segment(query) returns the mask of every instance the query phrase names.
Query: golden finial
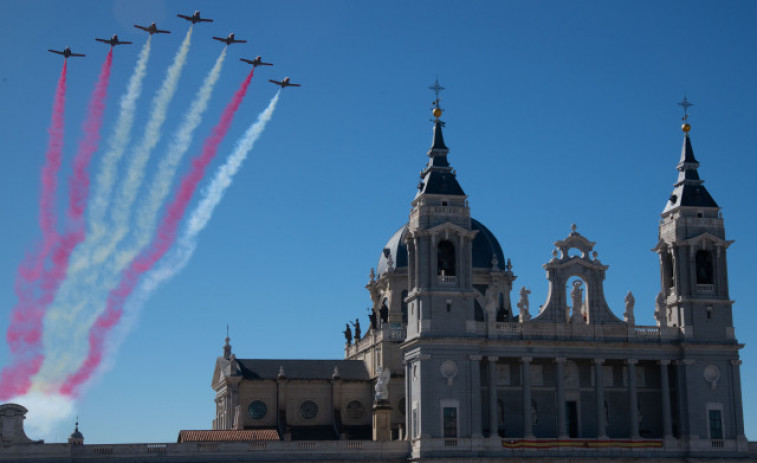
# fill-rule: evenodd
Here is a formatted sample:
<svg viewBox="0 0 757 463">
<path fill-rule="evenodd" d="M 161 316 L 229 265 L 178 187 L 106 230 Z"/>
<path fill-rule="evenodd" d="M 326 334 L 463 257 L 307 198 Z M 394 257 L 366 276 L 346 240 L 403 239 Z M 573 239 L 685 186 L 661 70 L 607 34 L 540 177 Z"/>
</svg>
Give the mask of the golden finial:
<svg viewBox="0 0 757 463">
<path fill-rule="evenodd" d="M 437 107 L 433 109 L 433 115 L 436 119 L 437 118 L 441 117 L 442 113 L 442 110 L 439 108 Z"/>
</svg>

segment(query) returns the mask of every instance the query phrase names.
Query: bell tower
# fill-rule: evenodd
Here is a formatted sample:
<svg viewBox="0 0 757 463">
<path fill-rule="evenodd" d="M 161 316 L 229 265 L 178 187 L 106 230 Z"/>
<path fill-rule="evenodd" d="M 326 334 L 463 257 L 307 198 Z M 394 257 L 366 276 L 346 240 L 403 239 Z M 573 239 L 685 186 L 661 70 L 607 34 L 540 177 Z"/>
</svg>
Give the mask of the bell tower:
<svg viewBox="0 0 757 463">
<path fill-rule="evenodd" d="M 659 254 L 661 274 L 661 291 L 657 298 L 656 317 L 659 325 L 679 328 L 687 338 L 710 341 L 734 339 L 732 315 L 732 302 L 729 297 L 726 261 L 727 248 L 733 243 L 725 238 L 724 221 L 718 205 L 706 189 L 698 173 L 699 163 L 695 158 L 689 133 L 691 129 L 687 111 L 691 104 L 685 98 L 680 104 L 684 109 L 682 130 L 684 134 L 681 156 L 677 165 L 678 179 L 661 215 L 658 244 L 653 250 Z"/>
<path fill-rule="evenodd" d="M 408 251 L 408 324 L 407 335 L 408 339 L 421 336 L 456 335 L 465 333 L 467 320 L 474 320 L 474 295 L 472 273 L 472 243 L 478 231 L 472 229 L 467 197 L 457 180 L 455 171 L 448 162 L 447 156 L 449 151 L 444 142 L 442 130 L 445 124 L 440 119 L 442 111 L 439 105 L 439 91 L 443 89 L 437 82 L 431 88 L 436 94 L 433 111 L 434 121 L 432 145 L 427 154 L 429 161 L 422 172 L 417 194 L 412 203 L 406 239 Z"/>
</svg>

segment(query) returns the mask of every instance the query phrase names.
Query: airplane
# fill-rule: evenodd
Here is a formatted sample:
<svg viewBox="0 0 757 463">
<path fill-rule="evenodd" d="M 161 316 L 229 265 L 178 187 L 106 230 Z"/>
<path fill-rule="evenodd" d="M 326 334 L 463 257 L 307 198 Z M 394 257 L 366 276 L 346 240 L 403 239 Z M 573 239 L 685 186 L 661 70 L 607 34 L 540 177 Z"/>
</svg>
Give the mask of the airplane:
<svg viewBox="0 0 757 463">
<path fill-rule="evenodd" d="M 199 10 L 196 10 L 193 14 L 192 16 L 188 16 L 180 14 L 177 14 L 178 17 L 185 19 L 192 22 L 192 24 L 194 24 L 198 22 L 214 22 L 212 21 L 214 20 L 210 19 L 201 18 Z"/>
<path fill-rule="evenodd" d="M 241 58 L 240 57 L 240 61 L 241 61 L 251 64 L 254 68 L 261 65 L 266 65 L 271 66 L 274 64 L 270 63 L 266 63 L 261 61 L 261 56 L 257 56 L 256 58 L 252 60 Z"/>
<path fill-rule="evenodd" d="M 218 40 L 224 42 L 228 45 L 235 43 L 247 43 L 247 41 L 245 40 L 241 40 L 235 39 L 235 35 L 234 33 L 230 33 L 226 38 L 216 37 L 212 37 L 213 39 Z"/>
<path fill-rule="evenodd" d="M 269 79 L 269 82 L 271 82 L 280 86 L 284 88 L 288 86 L 298 87 L 302 86 L 299 84 L 290 83 L 290 79 L 289 77 L 285 77 L 282 81 L 277 81 Z"/>
<path fill-rule="evenodd" d="M 84 54 L 80 54 L 74 53 L 71 51 L 70 47 L 67 46 L 63 51 L 59 51 L 50 49 L 48 51 L 62 55 L 66 58 L 71 57 L 69 56 L 78 57 L 82 57 L 86 56 Z"/>
<path fill-rule="evenodd" d="M 111 46 L 127 44 L 132 44 L 132 42 L 126 41 L 120 41 L 118 38 L 117 34 L 115 34 L 109 39 L 103 39 L 97 38 L 94 40 L 105 43 L 109 43 Z"/>
<path fill-rule="evenodd" d="M 152 22 L 150 26 L 146 27 L 138 25 L 134 25 L 134 27 L 142 30 L 147 32 L 151 35 L 155 33 L 170 33 L 170 31 L 157 29 L 156 23 Z"/>
</svg>

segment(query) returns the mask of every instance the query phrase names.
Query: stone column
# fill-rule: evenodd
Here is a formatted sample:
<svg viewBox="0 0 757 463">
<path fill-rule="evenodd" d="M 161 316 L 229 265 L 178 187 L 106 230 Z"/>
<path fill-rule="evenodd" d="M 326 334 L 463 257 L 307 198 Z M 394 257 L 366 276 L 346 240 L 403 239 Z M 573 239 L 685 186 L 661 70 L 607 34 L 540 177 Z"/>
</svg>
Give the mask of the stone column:
<svg viewBox="0 0 757 463">
<path fill-rule="evenodd" d="M 568 437 L 566 415 L 565 392 L 564 371 L 564 366 L 566 362 L 566 358 L 555 358 L 556 378 L 556 399 L 557 421 L 557 435 L 559 439 L 569 438 Z"/>
<path fill-rule="evenodd" d="M 639 438 L 638 400 L 637 394 L 636 365 L 639 360 L 633 359 L 627 359 L 627 366 L 628 387 L 629 401 L 629 422 L 630 436 L 633 440 Z"/>
<path fill-rule="evenodd" d="M 498 438 L 498 421 L 497 398 L 497 392 L 496 388 L 497 378 L 497 368 L 496 364 L 499 358 L 494 356 L 487 357 L 489 374 L 489 401 L 490 437 L 494 438 Z"/>
<path fill-rule="evenodd" d="M 670 390 L 668 366 L 670 365 L 670 360 L 659 360 L 661 383 L 661 401 L 662 411 L 663 433 L 663 438 L 672 438 L 672 418 L 670 396 Z"/>
<path fill-rule="evenodd" d="M 522 369 L 523 419 L 524 439 L 534 438 L 533 431 L 531 404 L 532 398 L 531 400 L 530 367 L 531 357 L 521 357 Z"/>
<path fill-rule="evenodd" d="M 405 408 L 404 412 L 405 420 L 405 440 L 411 440 L 411 422 L 410 424 L 412 404 L 410 391 L 411 387 L 412 377 L 411 362 L 403 359 L 403 364 L 405 371 Z"/>
<path fill-rule="evenodd" d="M 483 437 L 482 430 L 482 415 L 481 396 L 480 371 L 480 362 L 483 356 L 479 355 L 470 355 L 469 358 L 470 362 L 471 406 L 471 437 L 476 438 Z"/>
<path fill-rule="evenodd" d="M 595 391 L 597 434 L 597 438 L 602 439 L 607 439 L 606 430 L 604 399 L 604 390 L 602 366 L 604 362 L 604 359 L 599 358 L 594 359 L 595 377 Z"/>
</svg>

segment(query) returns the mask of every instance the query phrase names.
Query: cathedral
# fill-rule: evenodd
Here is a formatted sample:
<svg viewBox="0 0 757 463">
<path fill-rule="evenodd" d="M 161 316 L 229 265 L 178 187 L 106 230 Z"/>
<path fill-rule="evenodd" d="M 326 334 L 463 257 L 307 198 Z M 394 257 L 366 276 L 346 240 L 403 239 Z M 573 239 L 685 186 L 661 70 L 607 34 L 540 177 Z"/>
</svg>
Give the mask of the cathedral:
<svg viewBox="0 0 757 463">
<path fill-rule="evenodd" d="M 0 462 L 18 454 L 12 449 L 35 447 L 40 461 L 75 461 L 89 457 L 103 461 L 130 458 L 134 461 L 443 461 L 560 460 L 652 459 L 662 461 L 755 461 L 757 446 L 745 438 L 740 377 L 739 345 L 734 332 L 726 259 L 729 245 L 719 207 L 700 178 L 685 116 L 682 149 L 673 191 L 664 204 L 659 225 L 659 239 L 653 250 L 659 257 L 660 285 L 652 327 L 635 324 L 634 295 L 628 292 L 623 313 L 613 313 L 605 299 L 603 285 L 608 266 L 599 260 L 594 243 L 572 226 L 569 234 L 555 242 L 551 259 L 543 265 L 549 282 L 548 300 L 535 310 L 530 302 L 528 289 L 515 287 L 516 277 L 495 236 L 471 215 L 467 195 L 450 162 L 437 97 L 432 141 L 408 218 L 384 244 L 366 287 L 373 305 L 368 320 L 356 320 L 345 327 L 344 360 L 246 359 L 234 354 L 228 337 L 211 379 L 216 405 L 211 430 L 181 431 L 175 444 L 86 445 L 78 428 L 64 451 L 26 440 L 21 424 L 25 408 L 11 404 L 0 406 L 3 446 L 12 452 L 0 452 Z"/>
<path fill-rule="evenodd" d="M 388 240 L 367 285 L 373 310 L 363 329 L 358 319 L 345 329 L 345 360 L 260 360 L 235 358 L 228 343 L 217 361 L 211 384 L 217 395 L 213 430 L 275 430 L 280 440 L 396 440 L 409 442 L 408 455 L 417 458 L 455 454 L 496 455 L 495 449 L 589 448 L 675 449 L 688 455 L 699 452 L 737 455 L 747 451 L 741 400 L 739 345 L 735 337 L 726 266 L 728 242 L 720 209 L 700 178 L 689 133 L 691 125 L 683 123 L 683 143 L 674 190 L 663 207 L 655 251 L 660 261 L 660 289 L 655 306 L 655 326 L 636 326 L 633 294 L 627 293 L 623 314 L 613 314 L 604 297 L 603 284 L 608 266 L 599 261 L 594 242 L 578 232 L 575 225 L 567 236 L 555 242 L 551 259 L 543 265 L 550 283 L 547 301 L 537 310 L 532 310 L 527 288 L 514 289 L 516 277 L 495 236 L 470 214 L 467 196 L 450 162 L 438 103 L 434 109 L 433 137 L 408 220 Z"/>
</svg>

